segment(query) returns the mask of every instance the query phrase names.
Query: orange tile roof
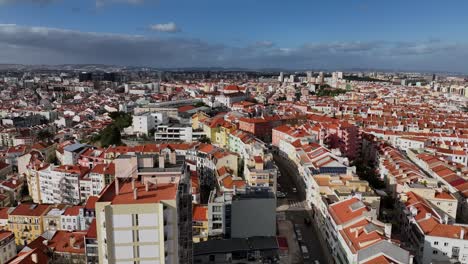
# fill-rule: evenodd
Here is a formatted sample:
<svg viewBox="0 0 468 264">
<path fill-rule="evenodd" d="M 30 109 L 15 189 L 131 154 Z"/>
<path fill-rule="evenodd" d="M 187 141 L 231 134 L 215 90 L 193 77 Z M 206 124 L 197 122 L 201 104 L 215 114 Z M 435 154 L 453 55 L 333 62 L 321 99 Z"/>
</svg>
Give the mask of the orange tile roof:
<svg viewBox="0 0 468 264">
<path fill-rule="evenodd" d="M 364 219 L 340 231 L 344 238 L 348 241 L 348 245 L 353 252 L 356 252 L 378 242 L 385 238 L 383 234 L 378 232 L 377 230 L 373 230 L 368 232 L 365 227 L 368 225 L 376 225 Z"/>
<path fill-rule="evenodd" d="M 63 231 L 56 231 L 55 235 L 52 238 L 48 243 L 48 247 L 53 249 L 56 252 L 68 253 L 81 254 L 85 253 L 84 237 L 87 232 L 73 231 L 75 232 Z M 72 245 L 71 243 L 74 239 L 74 243 Z"/>
<path fill-rule="evenodd" d="M 72 206 L 67 208 L 66 208 L 63 214 L 61 215 L 68 216 L 78 216 L 80 209 L 85 208 L 82 206 Z"/>
<path fill-rule="evenodd" d="M 113 204 L 135 204 L 154 203 L 158 203 L 163 200 L 173 200 L 176 198 L 177 190 L 177 184 L 158 184 L 157 187 L 151 186 L 147 192 L 144 184 L 139 181 L 135 181 L 135 187 L 137 190 L 138 196 L 135 201 L 132 187 L 132 183 L 130 181 L 122 182 L 121 180 L 120 184 L 119 195 L 115 195 L 115 180 L 112 184 L 108 185 L 101 195 L 97 202 L 110 202 Z"/>
<path fill-rule="evenodd" d="M 84 207 L 87 209 L 95 209 L 95 204 L 98 199 L 98 197 L 96 196 L 89 196 Z"/>
<path fill-rule="evenodd" d="M 29 204 L 23 203 L 19 205 L 10 213 L 10 216 L 40 216 L 47 212 L 50 208 L 50 206 L 49 205 L 41 204 Z"/>
<path fill-rule="evenodd" d="M 354 210 L 350 207 L 354 204 L 358 205 L 357 203 L 361 202 L 362 203 L 358 198 L 351 198 L 351 199 L 340 201 L 329 206 L 329 213 L 330 211 L 332 217 L 338 225 L 343 224 L 363 215 L 364 213 L 369 211 L 369 209 L 363 204 L 356 209 Z"/>
<path fill-rule="evenodd" d="M 193 210 L 193 221 L 200 221 L 200 222 L 209 220 L 208 219 L 208 207 L 205 205 L 194 205 Z"/>
<path fill-rule="evenodd" d="M 86 238 L 92 238 L 97 239 L 97 234 L 96 219 L 94 218 L 90 225 L 88 230 L 86 234 Z"/>
<path fill-rule="evenodd" d="M 364 264 L 390 264 L 395 263 L 394 261 L 390 259 L 383 255 L 379 255 L 379 256 L 373 258 L 363 263 Z"/>
<path fill-rule="evenodd" d="M 0 241 L 1 241 L 11 236 L 11 237 L 15 237 L 14 236 L 13 232 L 5 230 L 0 230 Z"/>
<path fill-rule="evenodd" d="M 44 252 L 39 249 L 32 249 L 34 250 L 24 252 L 20 252 L 14 259 L 9 262 L 9 264 L 31 264 L 44 263 L 48 263 L 49 259 L 49 258 Z M 37 262 L 33 262 L 32 255 L 36 254 L 37 260 Z"/>
</svg>

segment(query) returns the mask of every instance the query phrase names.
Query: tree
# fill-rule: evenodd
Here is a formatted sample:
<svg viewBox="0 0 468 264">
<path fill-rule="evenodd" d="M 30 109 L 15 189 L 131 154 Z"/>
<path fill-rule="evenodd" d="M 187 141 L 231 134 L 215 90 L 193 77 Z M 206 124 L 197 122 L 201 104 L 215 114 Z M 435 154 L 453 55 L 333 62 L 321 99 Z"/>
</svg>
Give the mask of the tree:
<svg viewBox="0 0 468 264">
<path fill-rule="evenodd" d="M 132 125 L 132 118 L 131 114 L 126 113 L 122 112 L 112 112 L 108 115 L 113 119 L 113 124 L 119 128 L 120 129 L 122 129 Z"/>
<path fill-rule="evenodd" d="M 25 197 L 29 196 L 29 192 L 28 185 L 26 181 L 24 181 L 20 191 L 21 199 L 23 199 Z"/>
<path fill-rule="evenodd" d="M 101 146 L 106 147 L 112 145 L 118 145 L 122 144 L 121 139 L 121 135 L 120 130 L 116 125 L 112 124 L 111 124 L 101 131 L 100 136 L 100 140 Z"/>
<path fill-rule="evenodd" d="M 201 143 L 211 144 L 211 140 L 207 137 L 204 135 L 203 136 L 202 135 L 198 141 Z"/>
<path fill-rule="evenodd" d="M 40 131 L 37 134 L 37 139 L 41 141 L 47 140 L 53 137 L 53 134 L 49 131 L 45 129 Z"/>
</svg>

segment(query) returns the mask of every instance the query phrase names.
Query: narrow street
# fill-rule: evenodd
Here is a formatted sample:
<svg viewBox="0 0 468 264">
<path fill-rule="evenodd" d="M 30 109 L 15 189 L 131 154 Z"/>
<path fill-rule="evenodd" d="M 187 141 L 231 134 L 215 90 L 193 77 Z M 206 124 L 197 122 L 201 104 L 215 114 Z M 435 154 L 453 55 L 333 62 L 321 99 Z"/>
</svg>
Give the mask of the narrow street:
<svg viewBox="0 0 468 264">
<path fill-rule="evenodd" d="M 299 241 L 299 245 L 307 247 L 309 257 L 308 259 L 304 259 L 302 263 L 315 263 L 315 261 L 319 261 L 319 263 L 329 263 L 328 258 L 329 254 L 323 250 L 327 247 L 321 244 L 320 240 L 316 231 L 316 227 L 314 227 L 314 221 L 308 225 L 305 223 L 305 219 L 310 219 L 310 215 L 305 206 L 305 195 L 301 193 L 302 188 L 298 188 L 295 181 L 295 176 L 296 170 L 292 169 L 291 166 L 286 159 L 281 158 L 275 155 L 275 162 L 279 169 L 281 175 L 278 179 L 279 186 L 277 190 L 286 193 L 286 198 L 278 198 L 278 205 L 282 208 L 287 208 L 285 211 L 286 219 L 292 222 L 296 228 L 300 230 L 302 237 L 301 241 Z"/>
</svg>

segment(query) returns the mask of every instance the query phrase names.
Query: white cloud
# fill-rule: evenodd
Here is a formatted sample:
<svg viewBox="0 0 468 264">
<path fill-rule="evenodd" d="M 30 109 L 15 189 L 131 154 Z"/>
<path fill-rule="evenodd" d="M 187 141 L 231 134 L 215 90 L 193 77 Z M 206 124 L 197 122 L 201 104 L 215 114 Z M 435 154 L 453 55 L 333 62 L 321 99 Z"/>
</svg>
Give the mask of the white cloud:
<svg viewBox="0 0 468 264">
<path fill-rule="evenodd" d="M 361 42 L 308 43 L 295 47 L 268 45 L 249 45 L 237 47 L 188 38 L 165 38 L 150 36 L 86 32 L 56 28 L 40 27 L 29 27 L 10 24 L 0 24 L 0 63 L 44 64 L 95 63 L 165 67 L 235 67 L 258 68 L 330 69 L 369 68 L 412 70 L 427 70 L 468 71 L 468 44 L 427 41 L 407 42 L 403 43 L 383 41 Z"/>
<path fill-rule="evenodd" d="M 173 22 L 168 22 L 170 23 L 163 23 L 150 25 L 150 29 L 155 31 L 162 32 L 172 33 L 179 32 L 180 30 L 178 26 Z"/>
<path fill-rule="evenodd" d="M 121 3 L 137 5 L 135 4 L 141 4 L 145 2 L 145 0 L 96 0 L 96 7 L 102 7 L 109 4 L 116 3 Z"/>
<path fill-rule="evenodd" d="M 48 4 L 52 2 L 56 1 L 58 0 L 0 0 L 0 5 L 7 4 L 17 4 L 21 3 L 36 4 L 41 5 Z"/>
</svg>

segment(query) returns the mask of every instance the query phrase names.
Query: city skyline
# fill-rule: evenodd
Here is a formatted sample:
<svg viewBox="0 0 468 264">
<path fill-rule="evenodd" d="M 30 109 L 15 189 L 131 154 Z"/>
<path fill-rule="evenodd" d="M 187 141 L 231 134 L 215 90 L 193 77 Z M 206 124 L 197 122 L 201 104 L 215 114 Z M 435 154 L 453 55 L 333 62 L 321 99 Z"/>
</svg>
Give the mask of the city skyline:
<svg viewBox="0 0 468 264">
<path fill-rule="evenodd" d="M 39 64 L 110 64 L 134 66 L 148 66 L 164 68 L 205 67 L 235 67 L 252 69 L 265 68 L 304 69 L 336 69 L 367 68 L 434 71 L 468 72 L 468 67 L 463 63 L 468 57 L 468 39 L 461 33 L 468 24 L 468 18 L 462 13 L 468 5 L 465 1 L 456 1 L 451 5 L 441 5 L 436 1 L 395 1 L 377 4 L 370 1 L 333 1 L 325 3 L 310 3 L 306 1 L 297 1 L 293 4 L 277 1 L 251 3 L 247 1 L 232 1 L 220 3 L 213 1 L 94 0 L 75 2 L 64 0 L 17 1 L 13 0 L 1 0 L 0 5 L 0 63 Z"/>
</svg>

